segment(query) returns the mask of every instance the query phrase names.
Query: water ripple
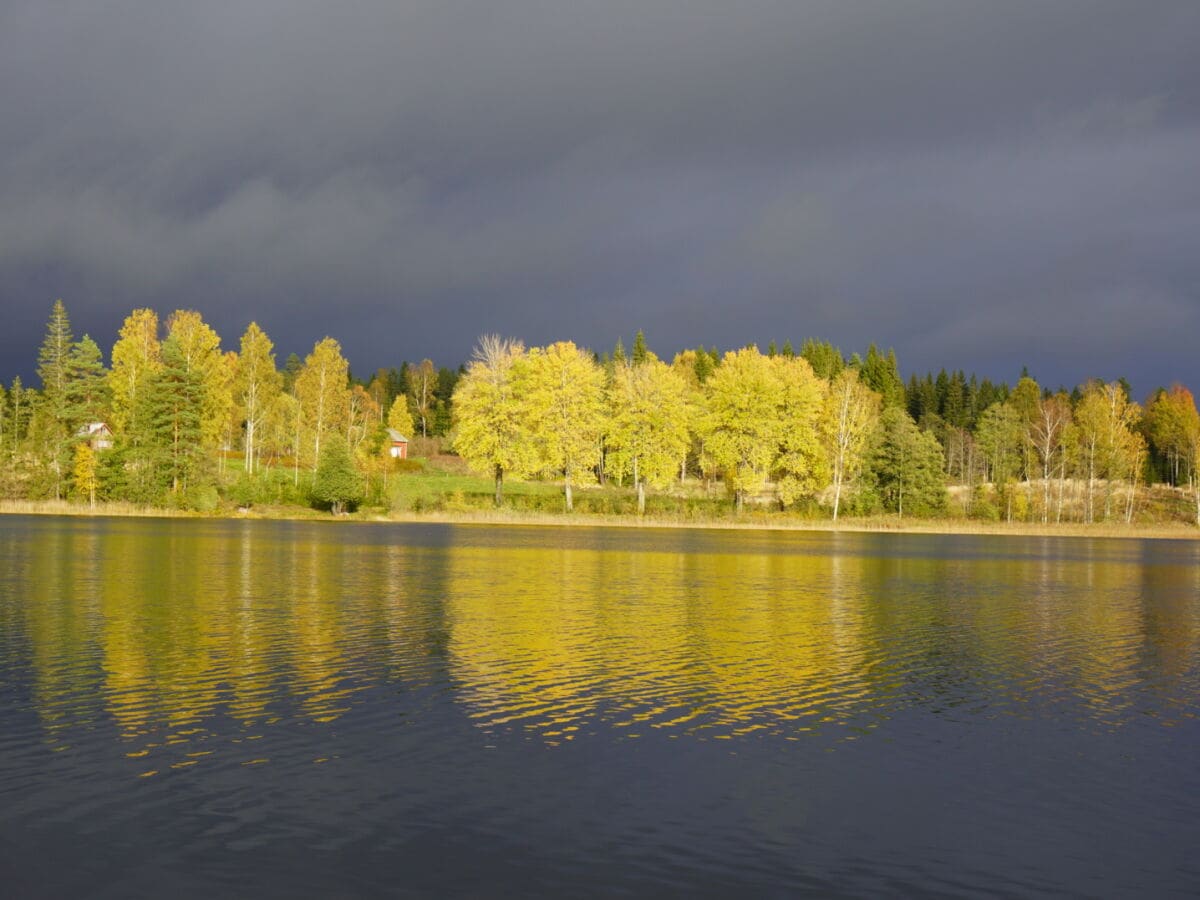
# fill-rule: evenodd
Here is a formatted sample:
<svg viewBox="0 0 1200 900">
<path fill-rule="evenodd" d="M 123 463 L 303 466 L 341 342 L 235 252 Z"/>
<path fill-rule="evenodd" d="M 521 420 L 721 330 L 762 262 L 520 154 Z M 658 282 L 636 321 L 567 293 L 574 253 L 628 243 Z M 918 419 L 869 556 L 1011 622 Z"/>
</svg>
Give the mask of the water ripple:
<svg viewBox="0 0 1200 900">
<path fill-rule="evenodd" d="M 476 849 L 476 864 L 531 889 L 561 888 L 590 866 L 615 891 L 671 891 L 706 883 L 717 894 L 752 884 L 781 892 L 1054 892 L 1065 883 L 1082 892 L 1155 881 L 1170 886 L 1194 873 L 1171 833 L 1195 818 L 1200 777 L 1187 750 L 1200 737 L 1200 560 L 1191 546 L 1143 547 L 1136 543 L 414 528 L 345 529 L 251 523 L 26 523 L 20 534 L 0 523 L 0 869 L 26 842 L 20 823 L 102 845 L 119 861 L 157 860 L 135 878 L 89 862 L 78 868 L 114 895 L 139 892 L 151 875 L 185 872 L 195 853 L 209 876 L 205 888 L 236 886 L 239 860 L 272 858 L 276 893 L 327 885 L 316 861 L 373 859 L 379 871 Z M 1138 852 L 1178 880 L 1102 863 Z M 334 867 L 367 894 L 386 883 L 349 863 Z M 514 841 L 544 848 L 537 864 Z M 59 887 L 78 893 L 85 883 L 64 877 Z"/>
</svg>

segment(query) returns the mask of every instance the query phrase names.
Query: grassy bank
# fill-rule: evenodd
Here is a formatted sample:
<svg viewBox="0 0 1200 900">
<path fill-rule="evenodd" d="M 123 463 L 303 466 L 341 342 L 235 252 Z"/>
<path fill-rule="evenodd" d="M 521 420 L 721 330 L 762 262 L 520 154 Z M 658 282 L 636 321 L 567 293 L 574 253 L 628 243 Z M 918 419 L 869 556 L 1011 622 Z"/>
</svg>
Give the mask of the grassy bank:
<svg viewBox="0 0 1200 900">
<path fill-rule="evenodd" d="M 590 484 L 576 487 L 574 512 L 566 513 L 561 483 L 536 481 L 506 482 L 502 508 L 493 506 L 494 481 L 469 472 L 459 457 L 436 455 L 428 459 L 405 460 L 368 477 L 365 501 L 353 514 L 336 518 L 340 522 L 428 522 L 503 525 L 732 529 L 947 534 L 1161 538 L 1196 540 L 1200 531 L 1184 517 L 1192 509 L 1188 498 L 1170 490 L 1143 489 L 1138 505 L 1140 515 L 1130 525 L 1118 520 L 1086 525 L 1077 521 L 1043 524 L 1037 521 L 1005 521 L 997 517 L 967 517 L 965 503 L 950 502 L 951 515 L 935 518 L 898 517 L 844 507 L 845 514 L 834 524 L 826 508 L 815 503 L 782 511 L 767 492 L 737 515 L 720 485 L 691 479 L 668 492 L 650 492 L 644 516 L 637 516 L 635 492 L 628 486 Z M 313 473 L 278 465 L 250 479 L 241 471 L 240 460 L 225 460 L 215 486 L 205 487 L 201 504 L 180 503 L 178 508 L 109 501 L 92 506 L 78 501 L 0 500 L 0 514 L 156 517 L 332 521 L 331 515 L 308 505 L 307 493 Z"/>
<path fill-rule="evenodd" d="M 892 516 L 848 517 L 838 520 L 803 518 L 783 513 L 752 510 L 739 516 L 727 515 L 696 517 L 662 514 L 642 516 L 577 512 L 573 513 L 472 508 L 458 509 L 395 510 L 364 508 L 335 521 L 353 523 L 432 523 L 577 527 L 678 528 L 929 534 L 948 534 L 1200 540 L 1200 529 L 1181 523 L 1099 523 L 1095 524 L 1065 523 L 990 522 L 959 518 L 914 519 Z M 0 501 L 0 514 L 25 515 L 281 520 L 334 521 L 328 513 L 297 506 L 259 506 L 249 509 L 221 509 L 209 512 L 182 511 L 122 503 L 99 503 L 94 507 L 83 504 L 49 500 L 45 501 Z"/>
</svg>

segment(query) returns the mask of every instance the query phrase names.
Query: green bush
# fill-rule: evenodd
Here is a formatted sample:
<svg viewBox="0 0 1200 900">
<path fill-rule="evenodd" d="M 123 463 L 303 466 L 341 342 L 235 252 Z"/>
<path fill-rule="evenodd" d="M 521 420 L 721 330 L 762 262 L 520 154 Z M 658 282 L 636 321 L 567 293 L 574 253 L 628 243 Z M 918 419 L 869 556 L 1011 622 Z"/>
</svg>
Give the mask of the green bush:
<svg viewBox="0 0 1200 900">
<path fill-rule="evenodd" d="M 226 498 L 239 507 L 250 507 L 257 503 L 262 502 L 262 492 L 260 483 L 243 473 L 236 482 L 226 488 Z"/>
<path fill-rule="evenodd" d="M 311 492 L 312 501 L 315 507 L 328 509 L 336 515 L 345 510 L 353 510 L 364 498 L 363 480 L 357 470 L 345 440 L 339 435 L 330 435 L 321 450 Z"/>
<path fill-rule="evenodd" d="M 220 503 L 220 497 L 215 485 L 206 483 L 189 488 L 184 497 L 184 503 L 187 509 L 206 513 L 215 511 Z"/>
</svg>

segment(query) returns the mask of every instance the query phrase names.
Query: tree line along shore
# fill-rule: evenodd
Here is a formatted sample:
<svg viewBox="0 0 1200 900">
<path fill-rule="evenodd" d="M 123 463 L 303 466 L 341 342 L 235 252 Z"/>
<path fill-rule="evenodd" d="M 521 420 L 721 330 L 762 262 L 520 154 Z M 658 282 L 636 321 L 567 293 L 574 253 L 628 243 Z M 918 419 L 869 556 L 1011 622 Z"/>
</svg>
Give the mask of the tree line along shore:
<svg viewBox="0 0 1200 900">
<path fill-rule="evenodd" d="M 638 331 L 631 347 L 598 354 L 563 340 L 541 348 L 484 335 L 469 362 L 451 370 L 424 360 L 355 378 L 337 340 L 323 337 L 303 360 L 293 354 L 280 366 L 268 334 L 251 322 L 233 351 L 194 310 L 178 310 L 161 320 L 153 309 L 136 309 L 124 320 L 108 358 L 87 334 L 76 341 L 65 305 L 56 301 L 37 358 L 40 387 L 0 383 L 0 511 L 193 511 L 212 514 L 301 515 L 305 509 L 379 516 L 439 515 L 496 521 L 555 515 L 678 522 L 821 523 L 958 522 L 957 528 L 1047 529 L 1166 528 L 1200 524 L 1200 418 L 1192 394 L 1181 384 L 1158 389 L 1138 404 L 1124 381 L 1085 381 L 1072 390 L 1049 390 L 1024 373 L 1013 386 L 945 370 L 902 380 L 894 351 L 849 356 L 824 340 L 728 350 L 699 347 L 659 359 Z"/>
</svg>

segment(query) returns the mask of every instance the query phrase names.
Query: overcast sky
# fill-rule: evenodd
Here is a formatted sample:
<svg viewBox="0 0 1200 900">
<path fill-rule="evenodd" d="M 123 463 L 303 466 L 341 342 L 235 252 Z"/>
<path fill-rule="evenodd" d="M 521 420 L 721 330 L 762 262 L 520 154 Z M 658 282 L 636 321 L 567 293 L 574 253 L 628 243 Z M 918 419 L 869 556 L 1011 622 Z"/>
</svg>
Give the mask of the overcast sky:
<svg viewBox="0 0 1200 900">
<path fill-rule="evenodd" d="M 135 306 L 199 309 L 232 348 L 251 318 L 267 329 L 282 357 L 328 334 L 340 339 L 356 373 L 430 355 L 439 365 L 462 362 L 480 333 L 496 331 L 536 344 L 564 338 L 602 350 L 641 327 L 663 356 L 685 346 L 828 338 L 850 353 L 872 341 L 897 350 L 904 373 L 946 366 L 1013 381 L 1024 363 L 1046 384 L 1129 376 L 1139 394 L 1176 379 L 1200 389 L 1200 2 L 758 0 L 475 2 L 0 0 L 0 380 L 32 372 L 52 300 L 63 298 L 78 333 L 90 332 L 108 353 L 123 318 Z"/>
</svg>

